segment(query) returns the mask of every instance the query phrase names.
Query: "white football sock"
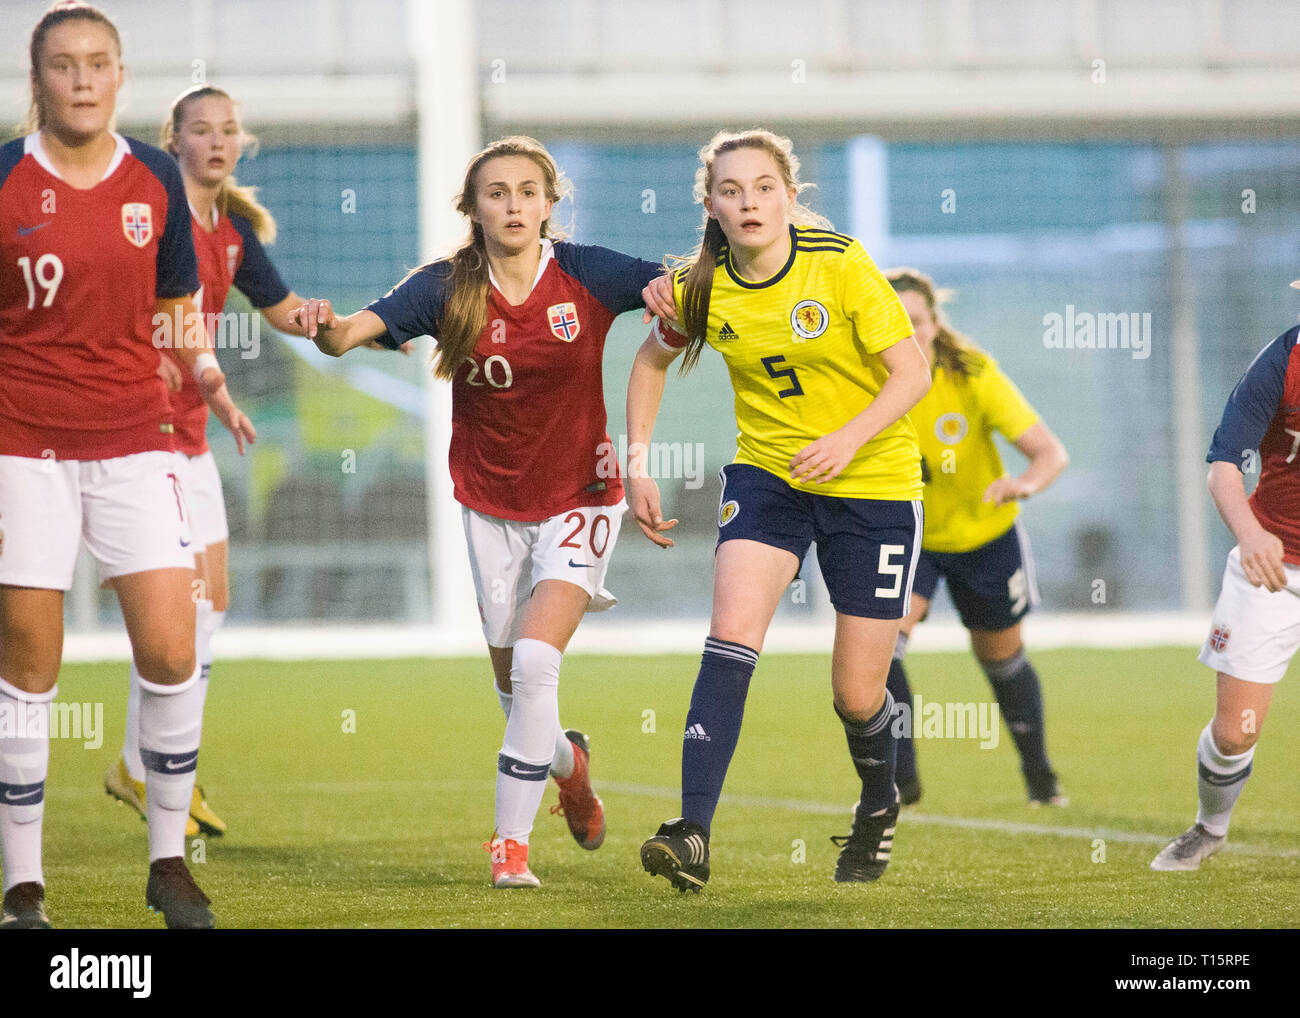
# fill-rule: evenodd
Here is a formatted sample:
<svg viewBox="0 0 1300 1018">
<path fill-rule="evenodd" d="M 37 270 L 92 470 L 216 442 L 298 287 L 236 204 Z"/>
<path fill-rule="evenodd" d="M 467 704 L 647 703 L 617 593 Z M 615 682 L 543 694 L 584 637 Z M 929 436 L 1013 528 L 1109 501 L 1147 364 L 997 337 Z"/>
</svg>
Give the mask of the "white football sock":
<svg viewBox="0 0 1300 1018">
<path fill-rule="evenodd" d="M 205 703 L 208 689 L 208 684 L 213 658 L 211 647 L 212 638 L 224 622 L 226 613 L 215 611 L 211 600 L 200 599 L 195 602 L 196 606 L 196 656 L 200 671 L 200 683 Z"/>
<path fill-rule="evenodd" d="M 567 778 L 572 775 L 575 765 L 573 745 L 565 735 L 563 729 L 559 727 L 557 721 L 557 727 L 554 753 L 549 772 L 555 777 L 561 779 Z"/>
<path fill-rule="evenodd" d="M 496 790 L 496 831 L 500 837 L 526 843 L 544 794 L 551 763 L 555 755 L 555 733 L 558 728 L 558 679 L 562 655 L 556 648 L 535 639 L 521 639 L 515 643 L 511 676 L 513 698 L 503 744 L 499 757 Z"/>
<path fill-rule="evenodd" d="M 42 694 L 26 693 L 0 678 L 0 710 L 6 721 L 0 733 L 0 862 L 3 866 L 3 888 L 6 892 L 15 885 L 28 882 L 44 883 L 42 864 L 42 837 L 45 783 L 48 774 L 50 701 L 55 697 L 56 688 Z"/>
<path fill-rule="evenodd" d="M 1198 809 L 1197 820 L 1210 834 L 1222 838 L 1227 834 L 1232 810 L 1251 772 L 1255 746 L 1238 756 L 1227 756 L 1220 751 L 1212 739 L 1212 721 L 1202 732 L 1197 746 L 1198 794 Z"/>
<path fill-rule="evenodd" d="M 574 758 L 573 745 L 565 735 L 563 729 L 559 727 L 557 722 L 557 730 L 554 755 L 550 767 L 550 772 L 552 776 L 562 779 L 571 776 L 575 765 Z M 509 720 L 513 699 L 513 693 L 505 693 L 499 687 L 494 685 L 495 690 L 504 714 Z"/>
<path fill-rule="evenodd" d="M 185 855 L 185 831 L 194 785 L 202 722 L 203 690 L 197 663 L 194 674 L 180 685 L 164 686 L 141 678 L 140 739 L 141 753 L 146 769 L 146 803 L 149 826 L 150 861 Z"/>
<path fill-rule="evenodd" d="M 134 780 L 140 782 L 145 782 L 145 768 L 140 755 L 139 738 L 139 722 L 141 693 L 140 688 L 141 677 L 133 659 L 130 666 L 130 672 L 122 755 L 129 776 Z"/>
</svg>

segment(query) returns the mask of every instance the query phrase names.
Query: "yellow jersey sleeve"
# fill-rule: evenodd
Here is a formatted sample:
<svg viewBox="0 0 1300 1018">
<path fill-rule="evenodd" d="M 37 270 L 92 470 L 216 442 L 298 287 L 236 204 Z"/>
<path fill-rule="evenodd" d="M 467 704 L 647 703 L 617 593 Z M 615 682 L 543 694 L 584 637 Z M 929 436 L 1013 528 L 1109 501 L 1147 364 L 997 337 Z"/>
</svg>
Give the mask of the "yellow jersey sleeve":
<svg viewBox="0 0 1300 1018">
<path fill-rule="evenodd" d="M 980 400 L 988 426 L 1014 442 L 1039 420 L 1038 414 L 1014 384 L 1001 370 L 993 359 L 989 357 L 987 365 L 979 378 Z"/>
<path fill-rule="evenodd" d="M 845 263 L 842 275 L 841 303 L 845 316 L 852 322 L 859 341 L 867 354 L 877 354 L 914 333 L 910 320 L 897 294 L 858 241 L 854 240 L 848 247 L 843 256 Z"/>
</svg>

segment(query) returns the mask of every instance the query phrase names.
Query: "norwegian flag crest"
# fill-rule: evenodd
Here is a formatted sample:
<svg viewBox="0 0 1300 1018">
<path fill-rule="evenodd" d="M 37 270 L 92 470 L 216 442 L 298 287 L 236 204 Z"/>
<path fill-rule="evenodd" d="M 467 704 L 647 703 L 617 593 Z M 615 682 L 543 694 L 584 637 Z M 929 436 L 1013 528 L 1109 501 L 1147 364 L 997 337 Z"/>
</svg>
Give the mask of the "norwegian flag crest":
<svg viewBox="0 0 1300 1018">
<path fill-rule="evenodd" d="M 151 206 L 146 203 L 125 203 L 122 207 L 122 218 L 123 230 L 126 237 L 134 246 L 142 248 L 149 242 L 153 235 Z"/>
<path fill-rule="evenodd" d="M 1228 641 L 1230 634 L 1229 626 L 1222 624 L 1214 626 L 1210 635 L 1209 642 L 1214 651 L 1218 652 L 1222 652 Z"/>
<path fill-rule="evenodd" d="M 575 305 L 572 301 L 549 306 L 547 312 L 549 326 L 553 335 L 565 342 L 571 342 L 578 336 L 581 327 L 577 314 Z"/>
</svg>

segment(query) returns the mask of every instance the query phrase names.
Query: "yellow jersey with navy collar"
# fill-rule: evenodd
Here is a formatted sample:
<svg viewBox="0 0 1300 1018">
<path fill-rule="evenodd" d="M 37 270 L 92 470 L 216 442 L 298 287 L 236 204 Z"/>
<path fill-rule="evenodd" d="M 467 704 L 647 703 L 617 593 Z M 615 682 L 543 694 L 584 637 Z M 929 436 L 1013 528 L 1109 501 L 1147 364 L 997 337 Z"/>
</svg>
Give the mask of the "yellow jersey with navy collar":
<svg viewBox="0 0 1300 1018">
<path fill-rule="evenodd" d="M 1012 526 L 1020 510 L 1017 501 L 997 507 L 982 500 L 988 486 L 1005 472 L 993 435 L 996 430 L 1013 443 L 1038 421 L 1038 414 L 988 354 L 982 355 L 969 376 L 935 366 L 931 389 L 909 413 L 916 428 L 926 476 L 924 495 L 925 523 L 922 547 L 928 551 L 949 553 L 973 551 L 1005 533 Z"/>
<path fill-rule="evenodd" d="M 738 433 L 736 462 L 753 465 L 778 476 L 798 490 L 843 497 L 909 501 L 921 497 L 922 483 L 916 435 L 906 415 L 893 423 L 860 448 L 854 458 L 836 478 L 821 484 L 790 480 L 789 462 L 805 446 L 846 424 L 872 402 L 889 375 L 878 354 L 914 332 L 898 296 L 856 239 L 827 230 L 791 225 L 791 250 L 785 265 L 769 279 L 754 282 L 740 277 L 727 246 L 720 251 L 713 279 L 706 340 L 726 361 L 734 391 Z M 674 298 L 680 312 L 685 268 L 674 275 Z"/>
</svg>

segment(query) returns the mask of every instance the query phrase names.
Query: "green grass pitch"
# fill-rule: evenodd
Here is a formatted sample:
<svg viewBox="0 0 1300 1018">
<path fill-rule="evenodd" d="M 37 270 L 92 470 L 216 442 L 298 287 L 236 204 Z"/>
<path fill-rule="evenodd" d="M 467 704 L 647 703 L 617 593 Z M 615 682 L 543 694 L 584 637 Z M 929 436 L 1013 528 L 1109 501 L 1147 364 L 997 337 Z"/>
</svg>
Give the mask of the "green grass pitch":
<svg viewBox="0 0 1300 1018">
<path fill-rule="evenodd" d="M 993 750 L 973 740 L 923 740 L 918 744 L 925 798 L 900 819 L 892 864 L 878 885 L 836 885 L 830 878 L 836 853 L 827 836 L 847 832 L 857 785 L 831 705 L 828 656 L 765 655 L 751 687 L 744 728 L 713 829 L 711 882 L 702 894 L 683 896 L 640 870 L 637 848 L 663 820 L 677 815 L 681 734 L 697 657 L 572 657 L 565 662 L 560 691 L 562 721 L 592 735 L 594 782 L 607 807 L 608 836 L 601 850 L 584 853 L 548 809 L 557 799 L 551 782 L 533 837 L 530 863 L 543 883 L 539 890 L 493 891 L 482 843 L 491 834 L 495 762 L 503 727 L 485 656 L 475 659 L 279 663 L 217 660 L 209 693 L 199 779 L 231 833 L 191 846 L 192 866 L 223 927 L 1195 927 L 1300 926 L 1300 788 L 1294 772 L 1300 698 L 1294 675 L 1278 687 L 1250 782 L 1237 807 L 1228 849 L 1192 874 L 1153 874 L 1146 865 L 1163 843 L 1190 825 L 1195 809 L 1194 746 L 1213 709 L 1213 677 L 1186 648 L 1130 651 L 1058 651 L 1033 654 L 1044 683 L 1050 753 L 1072 802 L 1065 810 L 1028 809 L 1008 731 Z M 53 740 L 45 825 L 46 904 L 57 927 L 161 927 L 142 902 L 147 862 L 145 824 L 102 792 L 102 774 L 119 752 L 126 684 L 124 665 L 65 666 L 59 700 L 104 703 L 104 745 L 92 750 L 69 738 Z M 987 685 L 969 654 L 940 654 L 908 659 L 914 689 L 928 701 L 991 702 Z"/>
</svg>

